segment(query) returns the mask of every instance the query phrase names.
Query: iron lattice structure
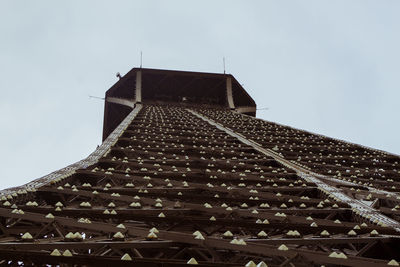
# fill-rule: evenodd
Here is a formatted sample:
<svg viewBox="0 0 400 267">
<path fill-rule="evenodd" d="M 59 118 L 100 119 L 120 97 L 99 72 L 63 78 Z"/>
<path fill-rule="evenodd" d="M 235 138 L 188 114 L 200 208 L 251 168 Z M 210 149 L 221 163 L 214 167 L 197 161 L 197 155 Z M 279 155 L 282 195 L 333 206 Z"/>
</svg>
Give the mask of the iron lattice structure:
<svg viewBox="0 0 400 267">
<path fill-rule="evenodd" d="M 400 259 L 400 232 L 399 189 L 400 177 L 399 156 L 315 134 L 255 118 L 255 103 L 231 75 L 140 69 L 133 69 L 111 88 L 106 94 L 104 141 L 88 158 L 22 186 L 1 191 L 0 258 L 3 264 L 23 265 L 168 266 L 185 266 L 192 264 L 209 266 L 397 266 Z"/>
</svg>

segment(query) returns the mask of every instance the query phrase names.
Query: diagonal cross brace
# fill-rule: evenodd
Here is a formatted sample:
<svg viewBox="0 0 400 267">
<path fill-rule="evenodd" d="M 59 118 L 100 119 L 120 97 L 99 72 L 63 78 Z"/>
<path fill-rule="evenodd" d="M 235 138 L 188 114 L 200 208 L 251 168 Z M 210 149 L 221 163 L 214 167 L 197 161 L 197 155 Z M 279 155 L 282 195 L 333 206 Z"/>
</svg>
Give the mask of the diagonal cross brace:
<svg viewBox="0 0 400 267">
<path fill-rule="evenodd" d="M 296 171 L 300 178 L 306 181 L 315 183 L 319 189 L 342 202 L 347 204 L 361 216 L 375 223 L 380 223 L 393 228 L 400 233 L 400 224 L 399 222 L 388 217 L 371 207 L 358 200 L 354 199 L 343 193 L 341 189 L 337 188 L 326 183 L 319 177 L 320 175 L 311 172 L 285 159 L 278 154 L 268 149 L 263 148 L 262 146 L 251 140 L 249 140 L 242 135 L 203 115 L 191 109 L 186 109 L 192 114 L 221 130 L 233 137 L 237 138 L 241 142 L 252 147 L 257 151 L 263 154 L 273 158 L 284 166 Z"/>
</svg>

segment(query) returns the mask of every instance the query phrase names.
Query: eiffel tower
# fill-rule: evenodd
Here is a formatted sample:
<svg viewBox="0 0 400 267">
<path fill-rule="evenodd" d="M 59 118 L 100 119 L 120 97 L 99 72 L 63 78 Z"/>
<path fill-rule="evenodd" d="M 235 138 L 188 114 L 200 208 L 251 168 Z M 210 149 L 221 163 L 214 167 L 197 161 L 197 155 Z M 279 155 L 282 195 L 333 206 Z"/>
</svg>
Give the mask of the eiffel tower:
<svg viewBox="0 0 400 267">
<path fill-rule="evenodd" d="M 400 157 L 386 152 L 316 134 L 256 118 L 256 103 L 231 74 L 222 74 L 134 68 L 125 75 L 106 92 L 103 134 L 103 143 L 85 159 L 24 185 L 1 191 L 0 214 L 0 264 L 19 266 L 173 266 L 333 266 L 400 266 Z"/>
</svg>

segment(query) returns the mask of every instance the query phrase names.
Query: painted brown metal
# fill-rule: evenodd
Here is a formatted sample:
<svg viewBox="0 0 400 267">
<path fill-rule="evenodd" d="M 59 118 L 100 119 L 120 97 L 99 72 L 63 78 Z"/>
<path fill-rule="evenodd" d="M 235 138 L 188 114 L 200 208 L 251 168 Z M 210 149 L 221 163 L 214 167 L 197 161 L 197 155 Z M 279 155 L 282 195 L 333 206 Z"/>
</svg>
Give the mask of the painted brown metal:
<svg viewBox="0 0 400 267">
<path fill-rule="evenodd" d="M 182 266 L 196 262 L 201 266 L 252 266 L 250 261 L 271 266 L 386 266 L 400 260 L 400 234 L 396 225 L 399 221 L 398 174 L 398 156 L 267 122 L 230 110 L 226 106 L 147 100 L 144 93 L 142 104 L 134 103 L 130 97 L 120 98 L 128 92 L 122 91 L 120 96 L 114 95 L 113 103 L 124 103 L 133 108 L 121 122 L 98 150 L 86 159 L 27 185 L 2 191 L 0 198 L 0 262 L 4 264 L 44 265 L 143 266 Z M 187 87 L 193 86 L 192 73 L 176 73 L 172 71 L 168 75 L 168 80 L 179 74 L 187 77 Z M 373 181 L 360 175 L 370 173 Z M 153 71 L 162 78 L 163 72 Z"/>
</svg>

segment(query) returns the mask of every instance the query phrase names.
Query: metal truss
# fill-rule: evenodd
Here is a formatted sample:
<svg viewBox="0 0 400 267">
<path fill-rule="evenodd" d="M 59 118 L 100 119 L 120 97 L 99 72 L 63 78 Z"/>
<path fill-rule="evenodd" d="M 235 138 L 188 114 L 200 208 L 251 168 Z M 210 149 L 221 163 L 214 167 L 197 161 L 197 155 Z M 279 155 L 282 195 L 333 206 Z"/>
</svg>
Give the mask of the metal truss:
<svg viewBox="0 0 400 267">
<path fill-rule="evenodd" d="M 397 178 L 395 174 L 397 156 L 318 136 L 263 121 L 220 108 L 157 104 L 137 104 L 133 110 L 95 152 L 86 159 L 24 186 L 2 191 L 0 212 L 0 259 L 3 264 L 28 265 L 163 266 L 185 266 L 192 264 L 207 266 L 384 266 L 398 264 L 400 251 L 396 188 Z M 372 180 L 365 176 L 366 165 L 379 169 L 377 176 L 370 168 Z M 340 166 L 333 164 L 339 158 L 347 162 Z M 383 178 L 380 169 L 387 173 Z M 357 163 L 346 163 L 351 159 Z M 308 146 L 317 144 L 318 148 Z"/>
</svg>

